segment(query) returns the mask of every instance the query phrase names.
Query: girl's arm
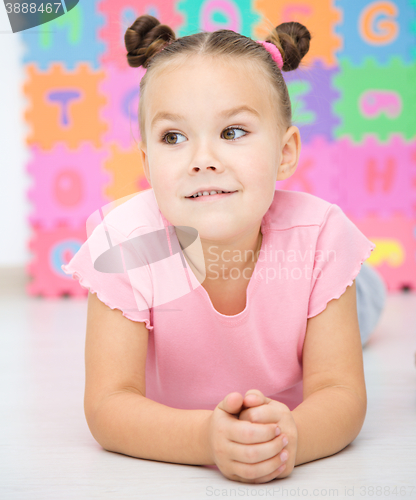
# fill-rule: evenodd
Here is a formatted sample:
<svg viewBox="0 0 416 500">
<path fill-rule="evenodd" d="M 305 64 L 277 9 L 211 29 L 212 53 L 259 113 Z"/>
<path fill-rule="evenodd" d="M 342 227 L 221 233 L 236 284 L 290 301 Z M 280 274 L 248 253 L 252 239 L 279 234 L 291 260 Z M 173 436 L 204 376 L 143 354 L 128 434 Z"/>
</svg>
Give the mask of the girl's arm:
<svg viewBox="0 0 416 500">
<path fill-rule="evenodd" d="M 214 465 L 211 455 L 208 438 L 209 418 L 213 412 L 209 410 L 185 410 L 172 408 L 156 402 L 130 390 L 126 390 L 110 396 L 102 403 L 94 418 L 87 420 L 90 430 L 95 439 L 104 449 L 138 458 L 183 464 L 198 465 Z"/>
<path fill-rule="evenodd" d="M 209 418 L 213 412 L 208 410 L 184 410 L 172 408 L 145 398 L 145 370 L 148 341 L 148 331 L 143 322 L 134 322 L 124 317 L 120 310 L 110 308 L 98 299 L 96 295 L 89 293 L 88 300 L 87 328 L 85 350 L 85 366 L 86 370 L 84 410 L 89 429 L 96 440 L 104 449 L 140 458 L 169 462 L 200 465 L 213 465 L 208 444 L 208 430 Z"/>
<path fill-rule="evenodd" d="M 307 328 L 303 350 L 303 402 L 291 412 L 298 430 L 298 439 L 295 466 L 337 453 L 353 441 L 358 435 L 364 422 L 367 408 L 367 399 L 365 383 L 361 340 L 357 314 L 355 279 L 340 298 L 329 301 L 324 311 L 308 320 Z"/>
</svg>

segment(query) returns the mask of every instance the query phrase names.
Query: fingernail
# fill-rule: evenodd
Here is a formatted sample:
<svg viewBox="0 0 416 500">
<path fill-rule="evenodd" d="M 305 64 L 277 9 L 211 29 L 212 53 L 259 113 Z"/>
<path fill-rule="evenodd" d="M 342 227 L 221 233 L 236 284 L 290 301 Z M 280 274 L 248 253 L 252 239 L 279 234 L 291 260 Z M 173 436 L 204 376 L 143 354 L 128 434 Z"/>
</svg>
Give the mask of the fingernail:
<svg viewBox="0 0 416 500">
<path fill-rule="evenodd" d="M 286 461 L 288 457 L 288 453 L 289 452 L 285 451 L 281 453 L 280 457 L 282 462 Z"/>
<path fill-rule="evenodd" d="M 287 437 L 284 437 L 283 440 L 283 444 L 285 447 L 288 443 L 288 441 Z"/>
<path fill-rule="evenodd" d="M 279 427 L 276 427 L 275 432 L 276 436 L 280 435 L 281 431 Z"/>
<path fill-rule="evenodd" d="M 280 466 L 277 470 L 279 473 L 283 471 L 285 469 L 286 465 L 287 464 L 284 464 Z"/>
</svg>

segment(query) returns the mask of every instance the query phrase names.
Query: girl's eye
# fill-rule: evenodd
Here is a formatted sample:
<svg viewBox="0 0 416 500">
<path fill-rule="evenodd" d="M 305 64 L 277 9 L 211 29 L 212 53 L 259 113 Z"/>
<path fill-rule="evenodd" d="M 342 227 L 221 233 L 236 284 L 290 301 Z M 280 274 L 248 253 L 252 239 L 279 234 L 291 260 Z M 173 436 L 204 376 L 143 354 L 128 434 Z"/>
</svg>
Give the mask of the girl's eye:
<svg viewBox="0 0 416 500">
<path fill-rule="evenodd" d="M 181 134 L 176 132 L 167 132 L 167 133 L 162 135 L 161 140 L 162 138 L 162 142 L 164 142 L 167 144 L 180 144 L 177 142 L 169 142 L 173 135 L 174 136 L 180 136 L 185 137 Z M 166 142 L 165 138 L 169 138 L 168 139 Z"/>
<path fill-rule="evenodd" d="M 225 133 L 229 133 L 227 132 L 234 130 L 239 130 L 245 132 L 246 135 L 247 133 L 243 128 L 239 127 L 231 127 L 226 129 L 225 128 Z M 236 138 L 231 138 L 232 141 L 236 140 Z"/>
<path fill-rule="evenodd" d="M 162 142 L 164 142 L 167 144 L 176 145 L 174 144 L 179 144 L 179 142 L 170 142 L 172 136 L 180 136 L 185 137 L 181 134 L 176 132 L 168 132 L 164 134 L 163 134 L 161 138 Z M 243 132 L 247 133 L 243 128 L 239 127 L 231 127 L 224 130 L 225 134 L 228 134 L 229 131 L 235 130 L 239 130 Z M 228 137 L 231 141 L 235 141 L 237 139 Z"/>
</svg>

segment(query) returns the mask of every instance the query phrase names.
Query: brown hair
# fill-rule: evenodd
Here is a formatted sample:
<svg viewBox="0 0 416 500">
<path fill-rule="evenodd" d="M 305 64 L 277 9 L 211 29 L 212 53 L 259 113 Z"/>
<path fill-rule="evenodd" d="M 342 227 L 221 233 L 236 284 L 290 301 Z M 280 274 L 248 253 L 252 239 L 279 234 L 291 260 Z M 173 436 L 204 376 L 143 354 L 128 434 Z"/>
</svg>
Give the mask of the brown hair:
<svg viewBox="0 0 416 500">
<path fill-rule="evenodd" d="M 272 88 L 277 94 L 280 106 L 277 112 L 277 116 L 284 131 L 292 125 L 292 113 L 291 104 L 287 87 L 280 70 L 268 52 L 263 46 L 252 39 L 231 30 L 223 29 L 212 32 L 201 32 L 176 39 L 173 31 L 169 26 L 162 24 L 154 17 L 150 15 L 142 15 L 126 30 L 125 37 L 128 64 L 132 67 L 144 66 L 147 70 L 140 83 L 139 124 L 142 141 L 146 143 L 145 133 L 144 112 L 145 93 L 146 83 L 156 69 L 160 70 L 169 65 L 180 55 L 180 63 L 186 58 L 196 54 L 207 56 L 226 56 L 233 59 L 240 59 L 245 58 L 258 64 L 260 68 L 264 68 L 264 76 L 269 78 Z M 302 59 L 309 50 L 311 35 L 307 28 L 298 22 L 285 22 L 272 29 L 265 40 L 272 43 L 280 50 L 283 60 L 282 71 L 290 71 L 298 68 Z"/>
</svg>

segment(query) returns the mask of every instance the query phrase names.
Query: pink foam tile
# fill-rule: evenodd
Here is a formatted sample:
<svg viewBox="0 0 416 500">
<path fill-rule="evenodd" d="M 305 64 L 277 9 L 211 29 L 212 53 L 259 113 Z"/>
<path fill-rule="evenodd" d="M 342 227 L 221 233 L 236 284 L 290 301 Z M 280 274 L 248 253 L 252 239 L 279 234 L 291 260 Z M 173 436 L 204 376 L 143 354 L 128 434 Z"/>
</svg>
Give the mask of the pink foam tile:
<svg viewBox="0 0 416 500">
<path fill-rule="evenodd" d="M 29 295 L 34 296 L 38 295 L 49 298 L 59 297 L 63 294 L 68 294 L 75 297 L 86 297 L 87 291 L 79 286 L 79 282 L 64 273 L 60 266 L 68 263 L 73 256 L 79 249 L 83 242 L 87 240 L 85 223 L 77 228 L 72 228 L 65 225 L 61 224 L 52 229 L 46 229 L 37 225 L 32 226 L 32 234 L 28 246 L 33 255 L 31 262 L 26 267 L 26 271 L 32 279 L 26 286 L 26 291 Z"/>
<path fill-rule="evenodd" d="M 141 140 L 138 119 L 139 114 L 138 111 L 140 91 L 140 81 L 145 71 L 142 67 L 135 70 L 131 68 L 120 68 L 116 65 L 110 64 L 105 67 L 105 77 L 100 84 L 99 91 L 107 97 L 107 102 L 102 108 L 100 117 L 108 126 L 107 130 L 103 135 L 103 139 L 105 143 L 115 142 L 124 148 L 128 148 L 136 145 Z"/>
<path fill-rule="evenodd" d="M 36 146 L 32 146 L 32 156 L 27 166 L 27 171 L 33 179 L 33 183 L 27 194 L 33 205 L 33 210 L 29 217 L 29 222 L 33 225 L 39 225 L 47 229 L 52 229 L 60 223 L 76 228 L 82 226 L 90 214 L 98 207 L 106 203 L 108 199 L 104 194 L 104 189 L 111 179 L 111 175 L 103 170 L 103 163 L 109 153 L 105 150 L 97 149 L 87 142 L 83 142 L 77 150 L 71 150 L 62 142 L 56 144 L 51 151 L 45 151 Z"/>
<path fill-rule="evenodd" d="M 370 214 L 377 214 L 380 218 L 387 220 L 395 213 L 399 213 L 408 218 L 412 217 L 414 211 L 413 207 L 416 203 L 416 139 L 406 142 L 400 134 L 392 134 L 387 144 L 382 143 L 372 134 L 367 136 L 361 144 L 354 145 L 348 137 L 341 139 L 335 143 L 334 153 L 342 181 L 340 185 L 340 197 L 343 208 L 356 218 L 363 218 Z"/>
<path fill-rule="evenodd" d="M 124 36 L 127 29 L 140 15 L 149 14 L 157 18 L 161 24 L 167 24 L 176 32 L 185 22 L 184 16 L 177 10 L 177 2 L 174 0 L 154 0 L 149 4 L 144 3 L 131 0 L 101 0 L 98 4 L 98 9 L 100 13 L 104 15 L 105 23 L 98 31 L 98 38 L 106 43 L 106 50 L 98 57 L 102 65 L 113 64 L 117 65 L 121 69 L 129 68 L 126 57 L 127 53 L 124 41 Z"/>
<path fill-rule="evenodd" d="M 334 143 L 328 141 L 323 135 L 317 135 L 307 144 L 302 144 L 301 149 L 298 166 L 296 170 L 292 176 L 284 180 L 276 182 L 276 188 L 280 189 L 305 192 L 312 194 L 333 203 L 339 204 L 339 177 L 337 167 L 333 160 L 333 153 Z"/>
</svg>

